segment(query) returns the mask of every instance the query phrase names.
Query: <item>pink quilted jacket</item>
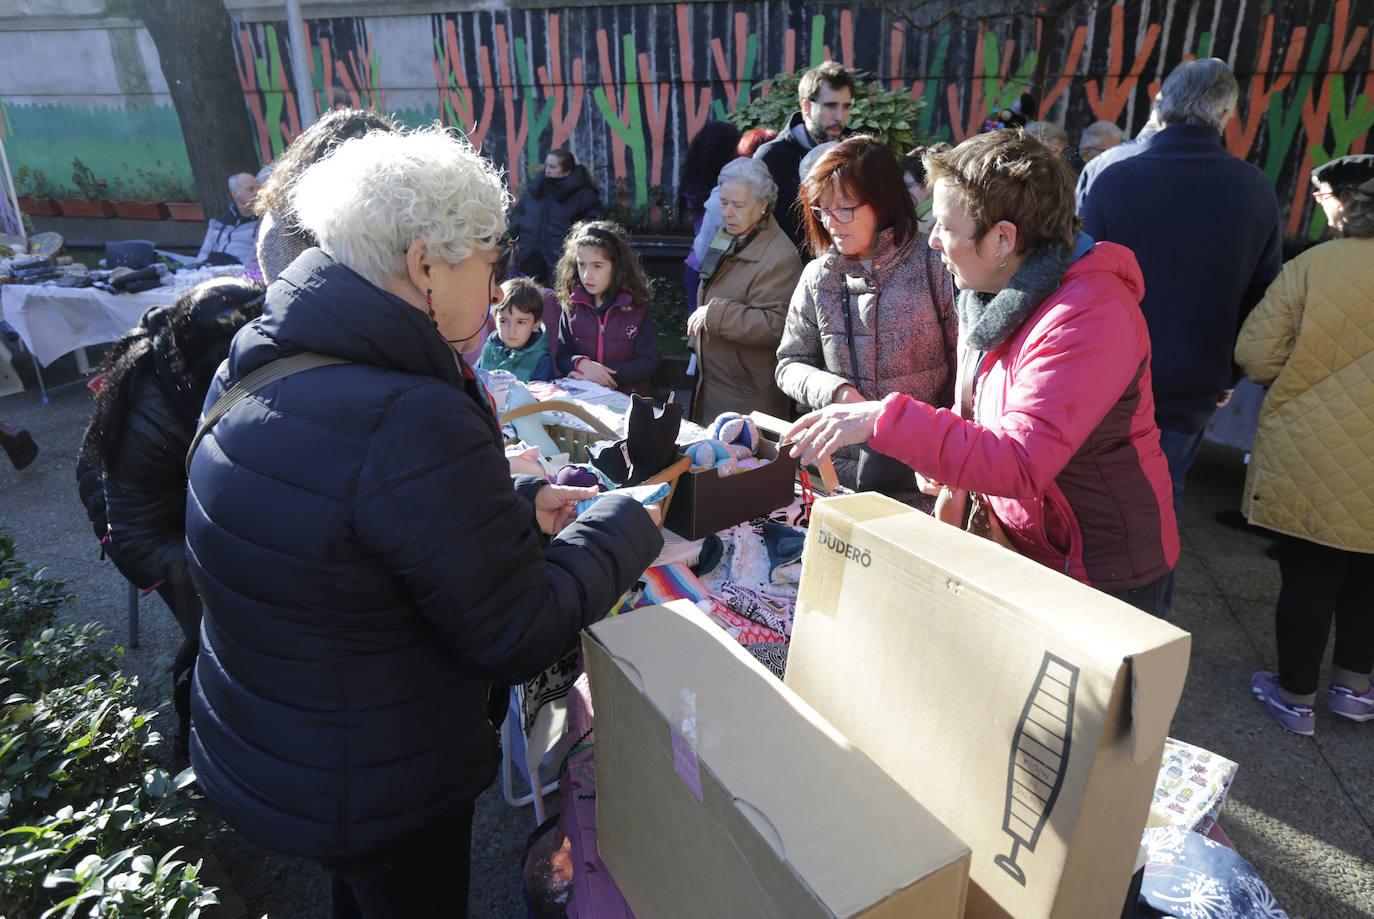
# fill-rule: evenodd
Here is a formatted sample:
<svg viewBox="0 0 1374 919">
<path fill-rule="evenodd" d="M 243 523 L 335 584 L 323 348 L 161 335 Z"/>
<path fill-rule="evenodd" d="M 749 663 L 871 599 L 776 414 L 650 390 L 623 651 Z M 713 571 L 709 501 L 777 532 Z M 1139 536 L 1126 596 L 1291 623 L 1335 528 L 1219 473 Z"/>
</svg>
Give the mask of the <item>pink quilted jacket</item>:
<svg viewBox="0 0 1374 919">
<path fill-rule="evenodd" d="M 1159 446 L 1151 387 L 1149 334 L 1139 306 L 1144 284 L 1134 255 L 1122 246 L 1102 242 L 1070 266 L 1060 285 L 1001 347 L 983 356 L 975 382 L 975 422 L 964 422 L 957 413 L 895 394 L 887 398 L 870 445 L 903 460 L 928 478 L 985 494 L 1015 546 L 1026 556 L 1098 588 L 1123 589 L 1145 585 L 1165 575 L 1177 562 L 1179 543 L 1166 460 Z M 960 363 L 978 355 L 961 347 Z"/>
</svg>

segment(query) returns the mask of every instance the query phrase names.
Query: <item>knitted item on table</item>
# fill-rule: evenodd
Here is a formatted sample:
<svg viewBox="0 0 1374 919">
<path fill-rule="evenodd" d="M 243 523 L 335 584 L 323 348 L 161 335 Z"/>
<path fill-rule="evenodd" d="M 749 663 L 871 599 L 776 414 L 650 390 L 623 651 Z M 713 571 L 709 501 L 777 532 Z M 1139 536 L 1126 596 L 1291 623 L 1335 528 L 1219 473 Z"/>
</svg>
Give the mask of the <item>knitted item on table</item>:
<svg viewBox="0 0 1374 919">
<path fill-rule="evenodd" d="M 710 439 L 717 440 L 733 448 L 738 448 L 744 452 L 731 451 L 738 458 L 749 455 L 754 455 L 757 451 L 760 437 L 756 423 L 750 418 L 739 413 L 727 412 L 719 415 L 710 426 L 709 431 Z"/>
</svg>

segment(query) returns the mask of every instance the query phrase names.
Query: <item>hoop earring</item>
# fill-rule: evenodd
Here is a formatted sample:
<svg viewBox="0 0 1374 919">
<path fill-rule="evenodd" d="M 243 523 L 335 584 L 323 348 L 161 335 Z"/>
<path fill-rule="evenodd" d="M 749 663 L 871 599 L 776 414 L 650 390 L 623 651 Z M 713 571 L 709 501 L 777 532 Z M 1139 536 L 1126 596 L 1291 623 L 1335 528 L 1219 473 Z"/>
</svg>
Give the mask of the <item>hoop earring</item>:
<svg viewBox="0 0 1374 919">
<path fill-rule="evenodd" d="M 997 269 L 1002 269 L 1006 268 L 1009 263 L 1009 258 L 997 265 Z"/>
</svg>

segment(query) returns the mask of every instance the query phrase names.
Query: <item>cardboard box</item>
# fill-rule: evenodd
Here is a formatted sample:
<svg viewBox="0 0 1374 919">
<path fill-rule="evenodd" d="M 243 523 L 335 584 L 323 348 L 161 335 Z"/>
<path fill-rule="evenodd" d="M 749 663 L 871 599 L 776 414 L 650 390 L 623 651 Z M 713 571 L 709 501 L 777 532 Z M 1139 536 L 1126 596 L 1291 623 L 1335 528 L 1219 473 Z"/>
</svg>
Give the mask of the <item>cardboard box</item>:
<svg viewBox="0 0 1374 919">
<path fill-rule="evenodd" d="M 812 512 L 785 682 L 973 847 L 967 915 L 971 919 L 1098 919 L 1120 916 L 1148 814 L 1166 734 L 1184 684 L 1190 645 L 1187 633 L 988 541 L 950 527 L 881 495 L 866 494 L 820 500 Z"/>
<path fill-rule="evenodd" d="M 679 478 L 677 488 L 669 508 L 665 526 L 679 535 L 694 540 L 759 516 L 768 514 L 791 503 L 794 497 L 794 481 L 796 474 L 796 460 L 786 453 L 779 457 L 778 443 L 761 436 L 756 456 L 770 460 L 766 465 L 722 477 L 713 469 L 684 473 Z"/>
<path fill-rule="evenodd" d="M 956 919 L 964 913 L 969 849 L 898 785 L 688 602 L 676 601 L 601 621 L 582 636 L 596 717 L 598 851 L 635 914 L 646 919 L 862 917 L 869 919 Z"/>
</svg>

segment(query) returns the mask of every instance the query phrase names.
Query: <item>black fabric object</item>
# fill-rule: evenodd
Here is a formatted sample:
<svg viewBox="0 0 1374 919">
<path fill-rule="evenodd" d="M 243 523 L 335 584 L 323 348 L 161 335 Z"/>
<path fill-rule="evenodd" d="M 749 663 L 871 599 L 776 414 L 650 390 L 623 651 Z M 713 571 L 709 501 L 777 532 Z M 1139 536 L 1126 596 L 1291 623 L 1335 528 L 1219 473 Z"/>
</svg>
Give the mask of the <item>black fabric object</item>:
<svg viewBox="0 0 1374 919">
<path fill-rule="evenodd" d="M 160 277 L 158 270 L 155 266 L 147 266 L 111 279 L 109 283 L 118 290 L 127 290 L 131 285 L 141 282 L 150 280 L 157 281 Z"/>
<path fill-rule="evenodd" d="M 1374 555 L 1343 550 L 1287 535 L 1278 536 L 1281 585 L 1276 607 L 1276 633 L 1279 685 L 1292 694 L 1307 695 L 1317 691 L 1333 618 L 1336 625 L 1331 663 L 1355 673 L 1369 673 L 1374 667 L 1374 612 L 1368 601 L 1374 594 Z"/>
<path fill-rule="evenodd" d="M 249 840 L 275 850 L 318 860 L 355 860 L 464 812 L 496 776 L 500 749 L 487 713 L 491 687 L 527 680 L 557 661 L 581 628 L 603 615 L 657 555 L 663 538 L 647 513 L 628 497 L 607 495 L 546 545 L 532 509 L 542 478 L 510 476 L 496 417 L 477 379 L 425 314 L 312 247 L 297 258 L 269 288 L 262 317 L 240 330 L 205 399 L 210 404 L 251 371 L 290 354 L 311 350 L 350 362 L 291 375 L 236 403 L 207 434 L 191 462 L 186 509 L 188 560 L 205 605 L 201 648 L 192 683 L 191 761 L 207 799 Z"/>
<path fill-rule="evenodd" d="M 240 260 L 226 252 L 220 251 L 211 251 L 206 257 L 203 264 L 214 266 L 220 266 L 241 264 Z"/>
<path fill-rule="evenodd" d="M 677 454 L 676 440 L 679 433 L 684 407 L 681 403 L 671 402 L 656 411 L 651 400 L 634 393 L 628 415 L 626 431 L 627 449 L 630 467 L 625 485 L 637 485 L 661 471 L 673 462 Z"/>
<path fill-rule="evenodd" d="M 466 916 L 469 895 L 471 831 L 474 809 L 471 803 L 454 817 L 441 821 L 381 850 L 351 860 L 325 863 L 323 867 L 332 874 L 332 918 L 337 919 L 448 919 Z"/>
</svg>

